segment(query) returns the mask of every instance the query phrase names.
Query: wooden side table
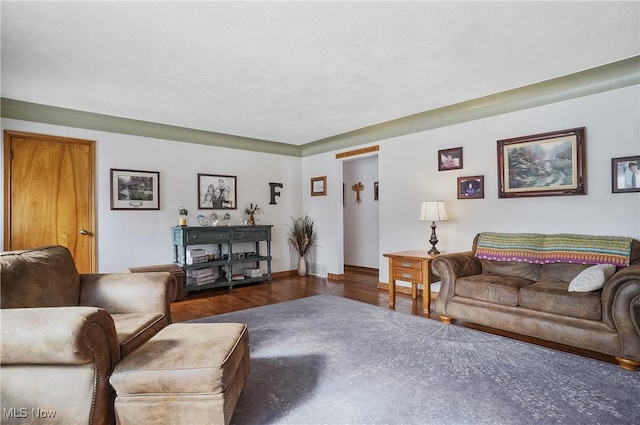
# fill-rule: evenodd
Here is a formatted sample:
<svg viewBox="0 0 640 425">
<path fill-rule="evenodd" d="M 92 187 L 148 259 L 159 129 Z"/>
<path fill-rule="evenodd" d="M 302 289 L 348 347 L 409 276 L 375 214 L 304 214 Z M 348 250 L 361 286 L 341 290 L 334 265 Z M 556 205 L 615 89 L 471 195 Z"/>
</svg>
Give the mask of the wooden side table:
<svg viewBox="0 0 640 425">
<path fill-rule="evenodd" d="M 441 254 L 428 254 L 426 250 L 413 250 L 401 252 L 382 254 L 389 259 L 389 309 L 395 309 L 396 293 L 396 280 L 400 280 L 410 282 L 412 286 L 412 298 L 417 300 L 417 284 L 423 284 L 423 312 L 426 317 L 430 317 L 430 311 L 431 295 L 430 291 L 431 275 L 431 261 Z"/>
</svg>

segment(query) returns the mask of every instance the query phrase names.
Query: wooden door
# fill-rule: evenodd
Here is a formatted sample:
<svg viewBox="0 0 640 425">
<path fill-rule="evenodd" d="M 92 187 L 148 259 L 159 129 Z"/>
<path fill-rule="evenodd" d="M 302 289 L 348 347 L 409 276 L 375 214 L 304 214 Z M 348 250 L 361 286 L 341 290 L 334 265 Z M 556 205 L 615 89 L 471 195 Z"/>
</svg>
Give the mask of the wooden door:
<svg viewBox="0 0 640 425">
<path fill-rule="evenodd" d="M 70 250 L 80 273 L 94 273 L 96 269 L 94 228 L 95 224 L 95 142 L 91 141 L 10 131 L 4 131 L 4 197 L 5 203 L 4 250 L 17 250 L 56 244 L 65 246 Z"/>
</svg>

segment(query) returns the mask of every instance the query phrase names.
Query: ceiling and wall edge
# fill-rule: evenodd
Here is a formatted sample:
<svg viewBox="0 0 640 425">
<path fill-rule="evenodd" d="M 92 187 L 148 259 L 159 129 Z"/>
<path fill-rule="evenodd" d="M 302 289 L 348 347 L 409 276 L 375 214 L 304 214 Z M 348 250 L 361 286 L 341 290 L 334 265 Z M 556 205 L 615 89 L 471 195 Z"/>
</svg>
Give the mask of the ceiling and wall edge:
<svg viewBox="0 0 640 425">
<path fill-rule="evenodd" d="M 502 114 L 544 105 L 634 85 L 640 84 L 640 55 L 576 73 L 491 95 L 427 111 L 311 142 L 300 146 L 157 123 L 75 110 L 5 98 L 0 99 L 0 116 L 6 118 L 123 134 L 274 154 L 302 157 L 333 151 L 404 135 Z"/>
<path fill-rule="evenodd" d="M 580 97 L 634 85 L 640 84 L 640 56 L 635 56 L 630 58 L 565 76 L 475 99 L 427 111 L 316 141 L 302 145 L 302 157 L 338 150 L 400 136 L 517 111 Z"/>
</svg>

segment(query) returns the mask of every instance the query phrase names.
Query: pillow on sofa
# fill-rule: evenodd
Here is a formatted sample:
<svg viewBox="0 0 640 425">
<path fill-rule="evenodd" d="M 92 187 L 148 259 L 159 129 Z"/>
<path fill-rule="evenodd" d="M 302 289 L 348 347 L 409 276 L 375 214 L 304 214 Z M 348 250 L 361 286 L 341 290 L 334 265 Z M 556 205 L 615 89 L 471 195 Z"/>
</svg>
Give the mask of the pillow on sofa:
<svg viewBox="0 0 640 425">
<path fill-rule="evenodd" d="M 609 264 L 598 264 L 586 269 L 577 275 L 570 283 L 568 289 L 569 292 L 589 292 L 602 289 L 605 283 L 616 271 L 616 266 Z"/>
</svg>

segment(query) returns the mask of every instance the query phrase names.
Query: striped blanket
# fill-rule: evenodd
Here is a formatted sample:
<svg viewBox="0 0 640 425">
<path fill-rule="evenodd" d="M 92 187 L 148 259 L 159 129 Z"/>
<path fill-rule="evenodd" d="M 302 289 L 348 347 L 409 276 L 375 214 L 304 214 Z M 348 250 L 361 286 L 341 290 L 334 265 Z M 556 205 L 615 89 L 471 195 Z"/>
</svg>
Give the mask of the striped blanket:
<svg viewBox="0 0 640 425">
<path fill-rule="evenodd" d="M 633 238 L 610 236 L 597 236 L 566 234 L 505 233 L 482 232 L 478 238 L 475 256 L 478 258 L 499 261 L 516 261 L 540 264 L 553 263 L 604 264 L 612 264 L 620 267 L 629 265 Z"/>
</svg>

